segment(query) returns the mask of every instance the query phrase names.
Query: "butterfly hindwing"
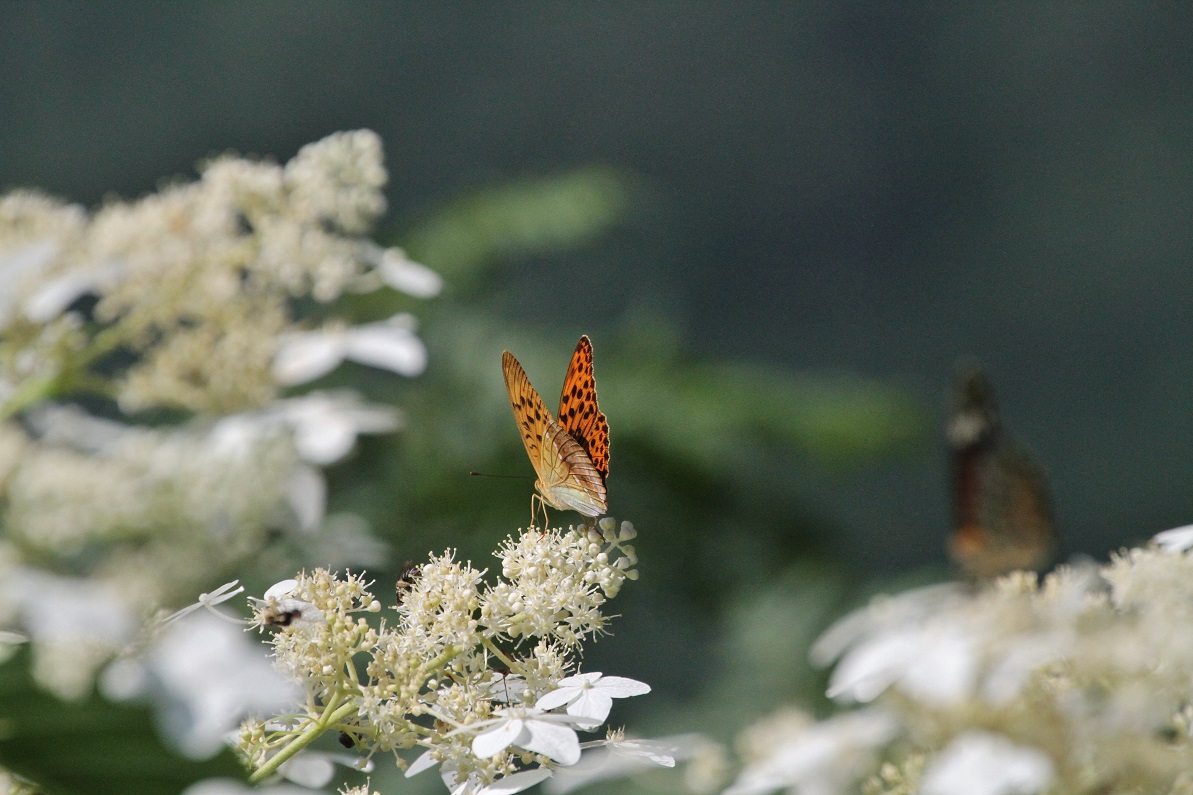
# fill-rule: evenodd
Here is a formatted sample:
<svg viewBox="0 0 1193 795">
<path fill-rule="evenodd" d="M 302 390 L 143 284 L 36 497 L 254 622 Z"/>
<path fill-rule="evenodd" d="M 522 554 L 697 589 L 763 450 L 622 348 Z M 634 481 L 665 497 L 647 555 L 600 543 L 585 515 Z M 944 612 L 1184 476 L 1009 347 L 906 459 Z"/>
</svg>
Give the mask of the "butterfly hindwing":
<svg viewBox="0 0 1193 795">
<path fill-rule="evenodd" d="M 568 368 L 561 393 L 558 415 L 558 423 L 582 448 L 599 474 L 602 482 L 608 477 L 609 445 L 609 429 L 607 419 L 598 406 L 593 367 L 593 354 L 590 339 L 585 335 L 580 338 Z"/>
<path fill-rule="evenodd" d="M 606 489 L 603 478 L 578 442 L 557 423 L 551 422 L 547 427 L 541 447 L 542 453 L 538 470 L 542 493 L 554 507 L 575 510 L 586 516 L 599 516 L 607 510 Z"/>
</svg>

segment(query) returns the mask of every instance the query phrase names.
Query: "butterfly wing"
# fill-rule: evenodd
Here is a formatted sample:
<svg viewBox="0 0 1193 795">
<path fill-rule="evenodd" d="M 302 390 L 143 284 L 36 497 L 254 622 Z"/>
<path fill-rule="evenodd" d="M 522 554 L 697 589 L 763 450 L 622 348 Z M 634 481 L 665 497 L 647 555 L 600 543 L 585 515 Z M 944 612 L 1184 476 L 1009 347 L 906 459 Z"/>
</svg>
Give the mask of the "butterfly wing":
<svg viewBox="0 0 1193 795">
<path fill-rule="evenodd" d="M 541 492 L 548 503 L 559 509 L 576 511 L 588 517 L 599 516 L 607 511 L 606 489 L 604 478 L 577 440 L 569 434 L 557 422 L 549 422 L 541 443 L 541 456 L 538 468 Z"/>
<path fill-rule="evenodd" d="M 971 576 L 987 579 L 1015 569 L 1036 569 L 1047 563 L 1055 550 L 1057 539 L 1046 475 L 1029 452 L 1000 423 L 992 389 L 978 371 L 960 374 L 958 381 L 957 403 L 948 429 L 953 452 L 955 529 L 950 542 L 950 552 L 959 565 Z"/>
<path fill-rule="evenodd" d="M 586 454 L 602 483 L 608 478 L 609 445 L 609 427 L 606 417 L 598 408 L 593 367 L 593 354 L 590 339 L 585 335 L 580 338 L 568 368 L 562 389 L 558 414 L 558 422 L 563 431 L 572 437 Z"/>
<path fill-rule="evenodd" d="M 543 476 L 542 467 L 542 446 L 548 425 L 553 423 L 553 419 L 539 395 L 530 382 L 523 368 L 508 350 L 502 356 L 503 374 L 508 395 L 514 415 L 528 455 L 541 480 Z"/>
</svg>

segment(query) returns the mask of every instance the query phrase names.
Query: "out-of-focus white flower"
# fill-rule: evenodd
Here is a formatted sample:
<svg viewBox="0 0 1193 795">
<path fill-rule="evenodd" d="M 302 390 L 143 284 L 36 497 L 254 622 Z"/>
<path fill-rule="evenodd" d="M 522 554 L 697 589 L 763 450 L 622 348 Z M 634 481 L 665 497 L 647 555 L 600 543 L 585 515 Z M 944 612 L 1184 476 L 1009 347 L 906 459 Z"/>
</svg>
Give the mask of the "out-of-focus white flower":
<svg viewBox="0 0 1193 795">
<path fill-rule="evenodd" d="M 892 685 L 912 696 L 928 703 L 943 704 L 960 702 L 972 694 L 977 681 L 980 641 L 962 621 L 945 621 L 943 617 L 921 627 L 896 627 L 856 646 L 845 654 L 832 673 L 827 694 L 830 698 L 867 704 Z"/>
<path fill-rule="evenodd" d="M 335 766 L 340 765 L 361 772 L 371 772 L 374 768 L 373 760 L 343 753 L 331 753 L 306 750 L 289 759 L 280 766 L 278 772 L 286 779 L 296 784 L 315 789 L 323 787 L 330 783 L 335 772 Z"/>
<path fill-rule="evenodd" d="M 628 678 L 612 676 L 606 677 L 599 671 L 567 677 L 559 681 L 559 688 L 539 698 L 536 707 L 549 711 L 566 704 L 568 714 L 577 719 L 577 725 L 583 729 L 598 726 L 606 720 L 611 709 L 613 698 L 623 698 L 650 693 L 650 685 Z"/>
<path fill-rule="evenodd" d="M 632 776 L 654 768 L 673 768 L 678 760 L 686 759 L 697 753 L 698 749 L 709 742 L 706 738 L 694 734 L 653 739 L 614 739 L 601 741 L 592 750 L 586 751 L 580 761 L 574 766 L 559 769 L 543 789 L 551 795 L 562 795 L 595 782 Z"/>
<path fill-rule="evenodd" d="M 329 328 L 291 335 L 281 340 L 273 362 L 273 374 L 276 382 L 284 386 L 293 386 L 311 381 L 328 373 L 346 359 L 408 376 L 417 376 L 425 369 L 427 358 L 425 345 L 414 332 L 414 319 L 404 312 L 384 321 L 346 328 Z"/>
<path fill-rule="evenodd" d="M 972 627 L 965 626 L 962 617 L 948 613 L 947 606 L 959 602 L 960 595 L 954 586 L 929 586 L 882 599 L 845 617 L 829 628 L 813 646 L 811 657 L 817 665 L 826 665 L 837 657 L 841 658 L 832 674 L 828 691 L 829 697 L 867 704 L 893 684 L 908 694 L 932 703 L 953 703 L 970 695 L 977 682 L 980 642 Z"/>
<path fill-rule="evenodd" d="M 1153 541 L 1166 551 L 1176 553 L 1184 552 L 1193 547 L 1193 525 L 1187 525 L 1160 532 L 1153 537 Z"/>
<path fill-rule="evenodd" d="M 279 419 L 293 430 L 296 448 L 303 459 L 311 463 L 322 466 L 338 461 L 350 452 L 359 434 L 388 433 L 400 427 L 400 417 L 393 407 L 363 404 L 355 393 L 344 391 L 318 392 L 277 402 L 268 412 L 268 416 Z"/>
<path fill-rule="evenodd" d="M 528 691 L 528 685 L 524 678 L 515 674 L 498 673 L 483 687 L 488 698 L 506 703 L 521 703 L 523 695 Z"/>
<path fill-rule="evenodd" d="M 749 755 L 754 758 L 746 764 L 735 783 L 725 790 L 724 795 L 757 795 L 783 789 L 794 792 L 821 795 L 846 792 L 873 763 L 877 750 L 896 735 L 897 724 L 889 714 L 874 709 L 843 714 L 816 724 L 804 716 L 784 717 L 752 727 L 749 740 L 754 747 Z"/>
<path fill-rule="evenodd" d="M 225 736 L 248 714 L 284 711 L 302 697 L 298 690 L 277 673 L 259 645 L 251 641 L 240 628 L 203 612 L 172 624 L 158 637 L 142 658 L 118 661 L 106 670 L 99 685 L 113 699 L 149 694 L 158 705 L 162 726 L 181 751 L 194 759 L 210 756 L 223 748 Z"/>
<path fill-rule="evenodd" d="M 1013 744 L 1004 737 L 981 731 L 968 731 L 956 737 L 929 765 L 924 774 L 920 791 L 925 795 L 955 795 L 962 792 L 968 795 L 1031 795 L 1047 788 L 1053 781 L 1053 766 L 1047 755 L 1035 748 Z"/>
<path fill-rule="evenodd" d="M 474 738 L 472 745 L 473 754 L 480 758 L 492 757 L 512 745 L 546 756 L 563 765 L 576 764 L 581 754 L 579 740 L 571 724 L 577 722 L 568 716 L 549 714 L 538 708 L 511 707 L 495 710 L 501 717 L 477 725 L 486 727 Z"/>
</svg>

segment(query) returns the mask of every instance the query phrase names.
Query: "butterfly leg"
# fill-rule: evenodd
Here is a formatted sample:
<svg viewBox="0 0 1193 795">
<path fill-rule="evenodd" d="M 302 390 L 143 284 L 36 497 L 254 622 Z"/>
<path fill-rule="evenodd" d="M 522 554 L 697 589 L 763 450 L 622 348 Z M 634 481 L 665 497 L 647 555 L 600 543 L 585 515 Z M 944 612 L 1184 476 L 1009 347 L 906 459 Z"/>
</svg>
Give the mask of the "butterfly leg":
<svg viewBox="0 0 1193 795">
<path fill-rule="evenodd" d="M 531 517 L 529 529 L 533 527 L 538 514 L 538 509 L 541 508 L 544 522 L 540 529 L 545 529 L 546 525 L 549 520 L 546 503 L 542 496 L 533 492 L 531 502 Z"/>
</svg>

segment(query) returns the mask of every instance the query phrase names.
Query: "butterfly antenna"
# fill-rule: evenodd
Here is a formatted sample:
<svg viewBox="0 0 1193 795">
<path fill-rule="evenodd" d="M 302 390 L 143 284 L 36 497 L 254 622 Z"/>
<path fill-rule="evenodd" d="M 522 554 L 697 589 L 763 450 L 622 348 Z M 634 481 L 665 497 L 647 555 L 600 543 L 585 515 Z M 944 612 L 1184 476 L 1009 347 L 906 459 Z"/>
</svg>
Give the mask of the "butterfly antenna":
<svg viewBox="0 0 1193 795">
<path fill-rule="evenodd" d="M 467 474 L 471 476 L 511 479 L 531 479 L 532 476 L 519 475 L 497 474 L 483 473 L 475 471 L 471 471 Z"/>
</svg>

